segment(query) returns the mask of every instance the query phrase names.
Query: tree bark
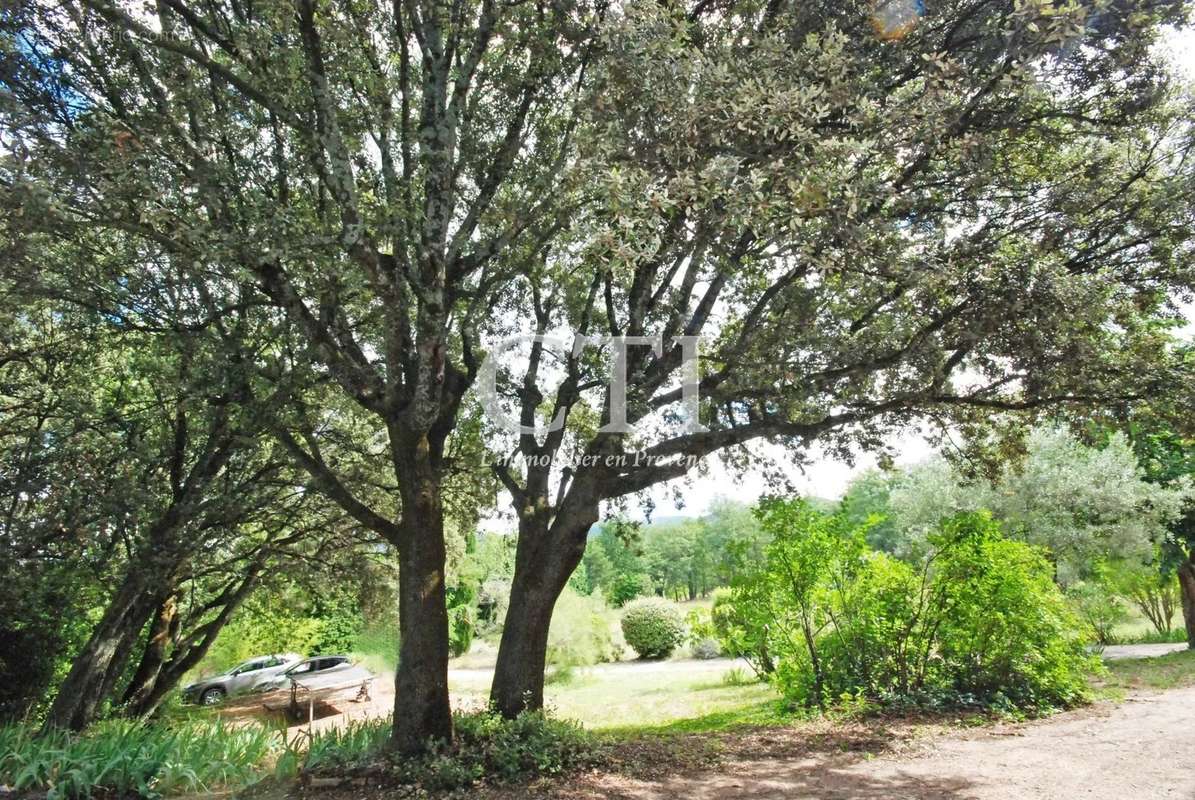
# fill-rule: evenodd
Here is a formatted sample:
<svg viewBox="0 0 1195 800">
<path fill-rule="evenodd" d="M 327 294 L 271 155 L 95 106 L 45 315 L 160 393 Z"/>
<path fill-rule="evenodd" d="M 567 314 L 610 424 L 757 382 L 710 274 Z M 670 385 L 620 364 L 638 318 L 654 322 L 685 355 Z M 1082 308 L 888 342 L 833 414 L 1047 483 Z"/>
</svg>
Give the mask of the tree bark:
<svg viewBox="0 0 1195 800">
<path fill-rule="evenodd" d="M 263 565 L 257 562 L 248 571 L 243 581 L 234 590 L 225 592 L 226 599 L 215 618 L 183 638 L 169 658 L 160 668 L 152 684 L 142 696 L 130 703 L 126 710 L 130 716 L 147 717 L 153 714 L 172 689 L 177 685 L 184 675 L 204 658 L 219 633 L 257 584 Z"/>
<path fill-rule="evenodd" d="M 449 644 L 445 578 L 446 560 L 443 508 L 439 484 L 427 456 L 427 439 L 423 437 L 412 447 L 399 447 L 396 464 L 403 501 L 403 517 L 398 531 L 400 643 L 391 748 L 402 753 L 420 753 L 435 741 L 448 742 L 452 741 L 452 721 L 447 678 Z"/>
<path fill-rule="evenodd" d="M 146 700 L 158 679 L 166 659 L 169 646 L 177 633 L 180 620 L 177 611 L 176 599 L 170 595 L 155 611 L 148 638 L 136 671 L 124 693 L 121 704 L 129 709 L 136 709 Z"/>
<path fill-rule="evenodd" d="M 136 572 L 130 571 L 115 594 L 82 650 L 76 657 L 47 714 L 43 730 L 56 728 L 80 731 L 93 721 L 97 711 L 112 689 L 127 663 L 133 641 L 144 627 L 157 603 L 157 599 L 146 592 L 143 581 Z"/>
<path fill-rule="evenodd" d="M 1180 584 L 1182 610 L 1186 631 L 1188 647 L 1195 650 L 1195 548 L 1189 552 L 1187 560 L 1180 564 L 1177 571 Z"/>
<path fill-rule="evenodd" d="M 506 718 L 514 718 L 524 711 L 542 709 L 548 638 L 552 614 L 556 602 L 584 553 L 588 531 L 599 515 L 595 499 L 573 513 L 560 515 L 550 527 L 537 523 L 534 518 L 521 520 L 512 588 L 491 689 L 491 705 Z"/>
</svg>

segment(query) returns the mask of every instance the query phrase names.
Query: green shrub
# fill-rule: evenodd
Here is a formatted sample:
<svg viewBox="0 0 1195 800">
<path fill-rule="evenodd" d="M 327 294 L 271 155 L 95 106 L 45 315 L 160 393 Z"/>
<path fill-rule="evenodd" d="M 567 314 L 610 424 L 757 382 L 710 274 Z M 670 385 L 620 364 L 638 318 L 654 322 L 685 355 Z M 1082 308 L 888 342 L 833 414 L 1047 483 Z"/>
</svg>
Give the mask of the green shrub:
<svg viewBox="0 0 1195 800">
<path fill-rule="evenodd" d="M 719 657 L 722 653 L 720 642 L 715 638 L 706 638 L 699 641 L 695 644 L 691 645 L 691 653 L 693 658 L 704 660 L 713 659 Z"/>
<path fill-rule="evenodd" d="M 607 606 L 600 594 L 582 595 L 567 586 L 561 594 L 554 608 L 549 634 L 547 659 L 549 665 L 558 668 L 572 668 L 619 660 L 623 649 L 622 642 L 618 641 L 615 633 L 614 614 Z"/>
<path fill-rule="evenodd" d="M 644 573 L 627 573 L 617 577 L 608 591 L 608 600 L 615 607 L 620 608 L 636 598 L 643 596 L 650 595 L 654 589 L 650 576 Z"/>
<path fill-rule="evenodd" d="M 1155 549 L 1154 559 L 1149 564 L 1127 561 L 1109 564 L 1106 571 L 1106 582 L 1120 598 L 1136 607 L 1150 622 L 1158 639 L 1164 641 L 1172 641 L 1174 615 L 1181 605 L 1181 595 L 1175 570 L 1167 562 L 1161 547 Z"/>
<path fill-rule="evenodd" d="M 711 620 L 723 654 L 733 657 L 746 659 L 756 673 L 762 676 L 774 673 L 775 666 L 768 647 L 767 625 L 761 620 L 749 620 L 736 608 L 734 592 L 729 588 L 723 587 L 714 591 L 711 612 Z M 747 586 L 746 582 L 740 581 L 740 587 Z"/>
<path fill-rule="evenodd" d="M 768 501 L 760 505 L 760 522 L 773 536 L 763 565 L 737 583 L 732 598 L 740 642 L 764 643 L 776 666 L 769 676 L 791 702 L 820 706 L 843 696 L 865 704 L 897 705 L 974 706 L 1032 709 L 1071 705 L 1083 698 L 1093 660 L 1086 654 L 1080 624 L 1053 581 L 1053 567 L 1040 549 L 1005 538 L 987 513 L 963 514 L 946 521 L 928 537 L 929 553 L 914 566 L 868 548 L 865 526 L 852 525 L 841 515 L 827 516 L 798 501 Z"/>
<path fill-rule="evenodd" d="M 621 628 L 627 644 L 632 647 L 641 658 L 665 658 L 685 641 L 686 631 L 683 617 L 679 608 L 676 604 L 661 598 L 643 598 L 626 605 L 621 618 Z"/>
<path fill-rule="evenodd" d="M 1091 579 L 1074 583 L 1066 589 L 1066 596 L 1072 609 L 1084 625 L 1089 639 L 1099 646 L 1116 644 L 1115 628 L 1129 619 L 1130 615 L 1117 597 L 1113 589 L 1098 576 Z"/>
<path fill-rule="evenodd" d="M 686 615 L 685 620 L 688 632 L 688 642 L 692 647 L 708 639 L 717 639 L 718 633 L 713 623 L 710 610 L 702 607 L 692 608 Z"/>
<path fill-rule="evenodd" d="M 1054 569 L 1044 549 L 1004 538 L 997 523 L 985 514 L 965 514 L 948 521 L 931 541 L 938 553 L 931 589 L 947 595 L 934 643 L 941 659 L 942 680 L 957 693 L 973 695 L 979 702 L 1033 709 L 1072 705 L 1084 698 L 1088 688 L 1086 676 L 1093 665 L 1085 647 L 1081 626 L 1053 579 Z"/>
</svg>

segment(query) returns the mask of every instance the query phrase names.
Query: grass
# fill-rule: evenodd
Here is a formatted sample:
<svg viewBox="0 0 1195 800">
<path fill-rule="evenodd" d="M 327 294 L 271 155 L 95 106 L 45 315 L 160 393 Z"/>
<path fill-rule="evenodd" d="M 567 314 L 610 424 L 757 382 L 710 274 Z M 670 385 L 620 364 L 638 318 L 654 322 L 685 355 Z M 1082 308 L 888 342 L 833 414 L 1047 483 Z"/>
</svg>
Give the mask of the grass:
<svg viewBox="0 0 1195 800">
<path fill-rule="evenodd" d="M 777 695 L 772 687 L 756 682 L 728 685 L 722 679 L 728 668 L 726 661 L 666 662 L 635 662 L 623 662 L 577 670 L 571 682 L 548 685 L 544 699 L 557 717 L 582 721 L 588 730 L 659 730 L 671 725 L 706 729 L 732 723 L 749 724 L 768 715 L 765 706 L 776 703 Z M 458 675 L 450 681 L 453 693 L 479 704 L 484 703 L 490 680 L 489 673 Z"/>
<path fill-rule="evenodd" d="M 1124 607 L 1129 615 L 1128 619 L 1115 627 L 1113 631 L 1113 638 L 1117 644 L 1157 643 L 1162 642 L 1182 642 L 1186 639 L 1181 612 L 1176 610 L 1169 635 L 1159 634 L 1152 624 L 1135 605 L 1124 603 Z"/>
<path fill-rule="evenodd" d="M 1102 678 L 1099 687 L 1103 693 L 1114 694 L 1118 691 L 1147 689 L 1162 690 L 1186 687 L 1195 685 L 1195 651 L 1187 650 L 1152 658 L 1114 660 L 1107 663 L 1108 674 Z"/>
</svg>

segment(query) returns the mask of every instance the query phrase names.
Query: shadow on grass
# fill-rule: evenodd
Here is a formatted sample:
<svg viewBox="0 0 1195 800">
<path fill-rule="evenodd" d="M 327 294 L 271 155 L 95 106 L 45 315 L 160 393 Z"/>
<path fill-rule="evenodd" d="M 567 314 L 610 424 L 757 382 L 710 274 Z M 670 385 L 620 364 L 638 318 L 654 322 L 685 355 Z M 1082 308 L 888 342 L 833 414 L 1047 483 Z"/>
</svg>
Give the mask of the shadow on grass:
<svg viewBox="0 0 1195 800">
<path fill-rule="evenodd" d="M 661 724 L 632 726 L 602 732 L 597 770 L 565 780 L 553 780 L 519 790 L 518 797 L 587 800 L 602 798 L 647 798 L 682 797 L 694 800 L 727 800 L 731 798 L 881 798 L 910 797 L 955 800 L 973 796 L 974 782 L 958 776 L 919 776 L 894 766 L 872 769 L 861 765 L 877 756 L 908 752 L 909 743 L 919 736 L 908 719 L 833 720 L 826 717 L 810 717 L 785 711 L 781 703 L 774 700 Z M 480 797 L 505 797 L 514 795 L 499 793 Z"/>
</svg>

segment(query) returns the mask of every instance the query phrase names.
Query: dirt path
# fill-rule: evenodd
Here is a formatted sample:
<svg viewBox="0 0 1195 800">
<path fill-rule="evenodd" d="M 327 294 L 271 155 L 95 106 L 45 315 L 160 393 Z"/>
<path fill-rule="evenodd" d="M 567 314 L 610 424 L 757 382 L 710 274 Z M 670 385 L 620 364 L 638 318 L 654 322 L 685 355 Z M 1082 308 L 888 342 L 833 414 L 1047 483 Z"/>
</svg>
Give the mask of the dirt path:
<svg viewBox="0 0 1195 800">
<path fill-rule="evenodd" d="M 1039 721 L 937 736 L 888 741 L 888 751 L 874 757 L 858 752 L 834 752 L 826 748 L 769 752 L 765 734 L 758 758 L 740 750 L 715 770 L 643 780 L 610 775 L 592 776 L 583 787 L 574 787 L 563 796 L 662 800 L 679 797 L 695 800 L 727 800 L 731 798 L 820 798 L 925 798 L 933 800 L 1027 800 L 1031 799 L 1144 800 L 1151 798 L 1195 799 L 1195 687 L 1132 697 L 1118 705 L 1105 704 Z M 866 741 L 861 749 L 874 751 Z"/>
<path fill-rule="evenodd" d="M 1103 648 L 1100 655 L 1106 660 L 1117 660 L 1156 657 L 1187 649 L 1186 642 L 1176 643 L 1140 644 L 1124 645 L 1113 645 Z"/>
</svg>

